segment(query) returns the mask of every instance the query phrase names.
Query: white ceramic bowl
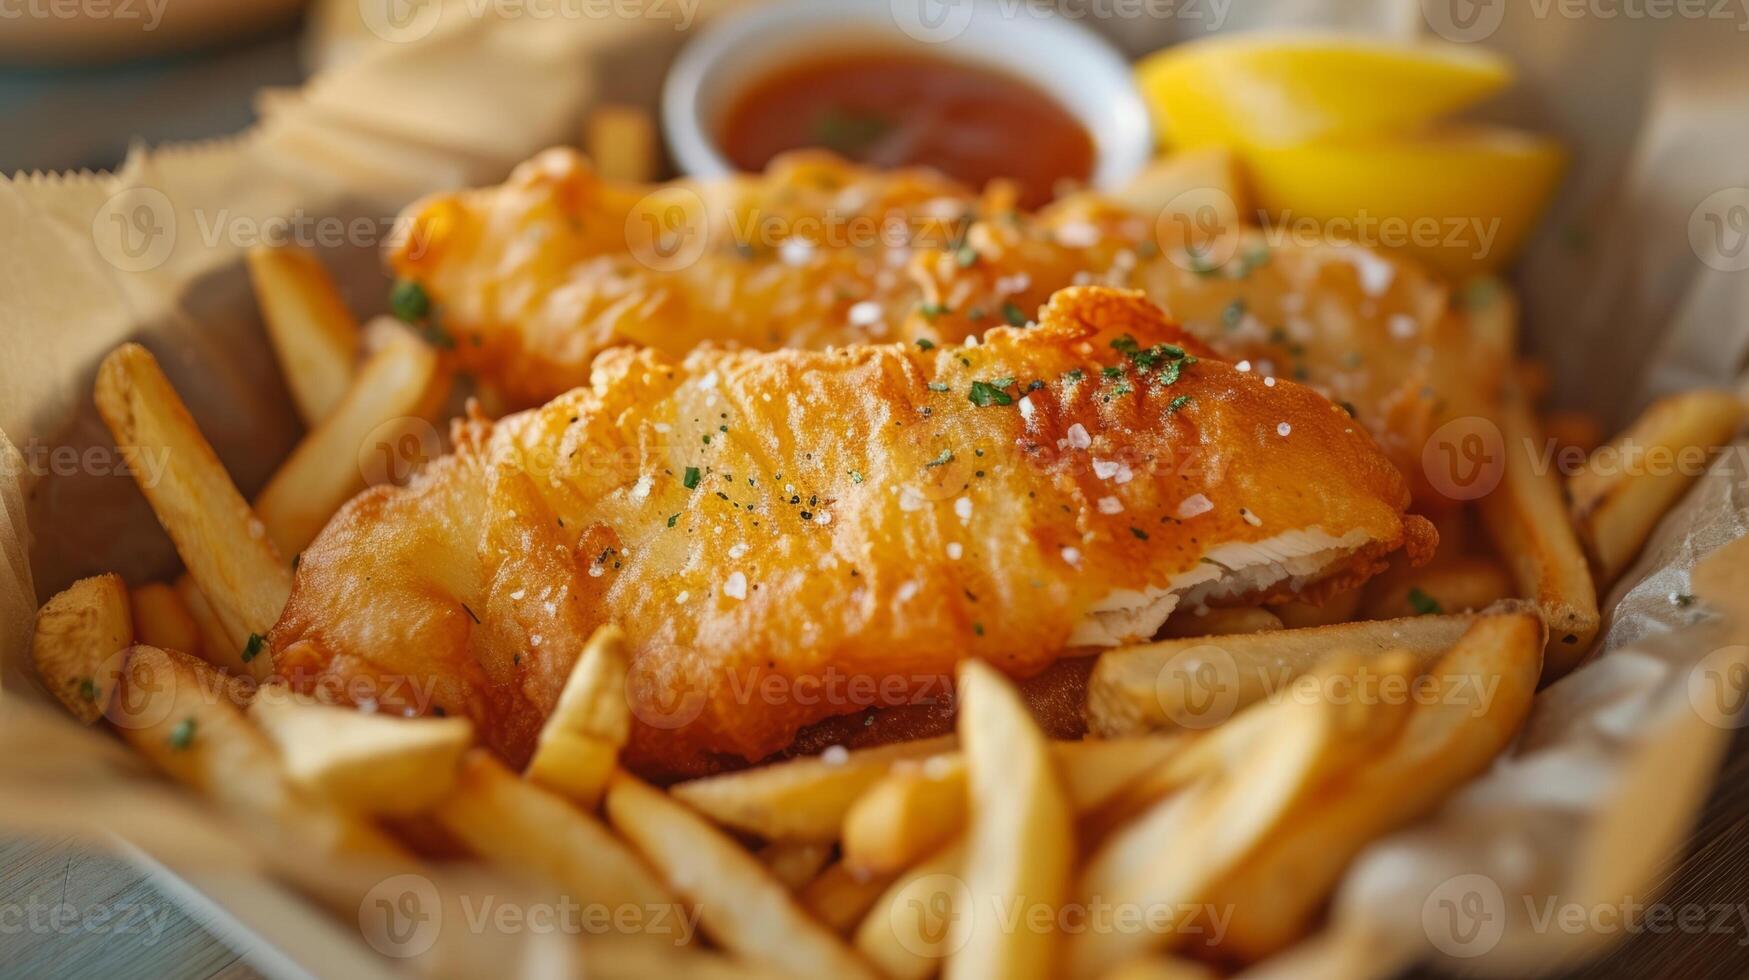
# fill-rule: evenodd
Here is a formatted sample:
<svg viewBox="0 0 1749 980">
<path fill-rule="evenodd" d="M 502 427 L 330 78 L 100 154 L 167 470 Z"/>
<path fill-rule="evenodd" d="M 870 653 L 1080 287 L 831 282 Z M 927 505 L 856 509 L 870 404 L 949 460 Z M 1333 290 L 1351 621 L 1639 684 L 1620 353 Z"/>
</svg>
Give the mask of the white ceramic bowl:
<svg viewBox="0 0 1749 980">
<path fill-rule="evenodd" d="M 1096 146 L 1091 185 L 1111 189 L 1131 178 L 1151 157 L 1154 146 L 1147 109 L 1134 83 L 1130 66 L 1116 49 L 1083 25 L 1039 10 L 1035 4 L 984 0 L 783 0 L 712 22 L 685 47 L 668 74 L 662 94 L 663 129 L 676 164 L 687 174 L 704 177 L 731 174 L 735 169 L 716 144 L 721 117 L 746 87 L 772 70 L 824 50 L 910 47 L 921 53 L 982 65 L 1028 81 L 1054 98 L 1086 127 Z"/>
</svg>

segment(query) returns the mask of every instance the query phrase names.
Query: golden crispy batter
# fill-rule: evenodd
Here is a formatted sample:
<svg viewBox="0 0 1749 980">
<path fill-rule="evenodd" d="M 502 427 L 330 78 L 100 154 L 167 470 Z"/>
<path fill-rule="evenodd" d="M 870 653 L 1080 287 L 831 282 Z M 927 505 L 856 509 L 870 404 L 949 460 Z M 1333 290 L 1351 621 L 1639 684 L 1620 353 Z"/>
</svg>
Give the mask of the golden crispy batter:
<svg viewBox="0 0 1749 980">
<path fill-rule="evenodd" d="M 397 274 L 424 283 L 458 342 L 458 357 L 523 407 L 587 382 L 590 360 L 606 346 L 631 340 L 679 356 L 704 341 L 768 349 L 924 339 L 950 343 L 1014 321 L 1022 322 L 1056 290 L 1081 283 L 1141 289 L 1223 357 L 1263 374 L 1301 381 L 1351 408 L 1401 470 L 1416 480 L 1417 503 L 1434 508 L 1444 503 L 1423 478 L 1420 454 L 1453 405 L 1477 405 L 1505 370 L 1497 351 L 1473 342 L 1441 283 L 1416 266 L 1362 247 L 1332 243 L 1289 224 L 1270 230 L 1189 227 L 1180 215 L 1137 215 L 1089 194 L 1063 201 L 1034 216 L 1018 212 L 1000 189 L 980 198 L 924 171 L 877 174 L 813 153 L 782 158 L 763 176 L 652 187 L 604 182 L 572 151 L 554 149 L 523 165 L 504 186 L 435 197 L 414 206 L 413 233 L 390 257 Z"/>
<path fill-rule="evenodd" d="M 1190 602 L 1286 595 L 1352 585 L 1377 571 L 1390 551 L 1429 552 L 1434 534 L 1424 520 L 1404 517 L 1409 495 L 1401 477 L 1349 415 L 1309 389 L 1237 370 L 1176 330 L 1140 293 L 1074 288 L 1055 295 L 1036 329 L 996 329 L 979 345 L 876 345 L 821 352 L 696 351 L 677 362 L 654 350 L 613 349 L 597 359 L 591 383 L 533 411 L 459 426 L 457 449 L 402 489 L 381 486 L 350 503 L 303 556 L 293 597 L 271 637 L 277 663 L 302 686 L 369 677 L 372 692 L 403 676 L 445 711 L 473 717 L 495 750 L 520 763 L 584 641 L 602 621 L 620 622 L 628 634 L 636 724 L 626 760 L 646 773 L 698 773 L 725 755 L 753 760 L 784 748 L 802 727 L 829 717 L 941 696 L 960 658 L 982 656 L 1015 676 L 1030 676 L 1077 648 L 1151 635 L 1181 590 Z"/>
</svg>

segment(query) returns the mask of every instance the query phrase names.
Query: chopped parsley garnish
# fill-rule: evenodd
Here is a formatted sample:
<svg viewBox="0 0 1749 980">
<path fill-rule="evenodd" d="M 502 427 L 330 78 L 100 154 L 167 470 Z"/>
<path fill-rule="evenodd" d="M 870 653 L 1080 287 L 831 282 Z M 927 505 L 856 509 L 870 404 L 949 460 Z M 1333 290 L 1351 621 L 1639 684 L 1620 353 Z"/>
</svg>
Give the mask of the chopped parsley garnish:
<svg viewBox="0 0 1749 980">
<path fill-rule="evenodd" d="M 701 478 L 700 470 L 696 467 L 685 467 L 683 478 L 683 484 L 686 489 L 695 489 L 699 485 Z"/>
<path fill-rule="evenodd" d="M 707 434 L 702 435 L 702 443 L 708 446 L 711 442 L 711 435 L 707 433 Z"/>
<path fill-rule="evenodd" d="M 672 528 L 676 526 L 680 512 L 673 513 L 667 519 L 667 527 Z"/>
<path fill-rule="evenodd" d="M 1235 329 L 1243 319 L 1246 311 L 1246 305 L 1244 299 L 1235 299 L 1222 310 L 1221 320 L 1224 327 L 1229 330 Z"/>
<path fill-rule="evenodd" d="M 833 109 L 822 114 L 813 121 L 813 135 L 818 143 L 843 155 L 852 156 L 866 150 L 883 137 L 893 126 L 892 121 L 882 116 L 870 113 Z"/>
<path fill-rule="evenodd" d="M 1267 245 L 1258 245 L 1241 256 L 1236 278 L 1246 278 L 1255 270 L 1269 265 L 1272 258 Z"/>
<path fill-rule="evenodd" d="M 1180 395 L 1171 400 L 1166 409 L 1167 414 L 1172 414 L 1177 412 L 1193 401 L 1192 397 L 1188 395 Z"/>
<path fill-rule="evenodd" d="M 864 480 L 864 478 L 860 471 L 852 470 L 848 473 L 854 485 L 855 484 L 861 484 Z"/>
<path fill-rule="evenodd" d="M 1005 321 L 1011 326 L 1022 327 L 1029 321 L 1026 315 L 1014 302 L 1004 302 L 1001 312 Z"/>
<path fill-rule="evenodd" d="M 978 261 L 979 256 L 976 250 L 969 245 L 960 245 L 954 252 L 955 263 L 961 268 L 969 268 Z"/>
<path fill-rule="evenodd" d="M 431 312 L 430 298 L 420 283 L 410 280 L 398 280 L 393 287 L 390 296 L 391 310 L 396 317 L 406 323 L 415 324 L 425 320 Z"/>
<path fill-rule="evenodd" d="M 1121 377 L 1123 373 L 1121 367 L 1112 366 L 1102 367 L 1102 375 L 1108 379 L 1116 379 Z"/>
<path fill-rule="evenodd" d="M 79 693 L 82 699 L 86 701 L 95 703 L 97 699 L 98 693 L 94 679 L 88 678 L 80 680 L 79 687 Z"/>
<path fill-rule="evenodd" d="M 982 321 L 988 314 L 983 307 L 975 306 L 968 309 L 966 316 L 970 320 L 974 322 Z"/>
<path fill-rule="evenodd" d="M 933 321 L 936 317 L 946 314 L 950 312 L 950 308 L 944 304 L 940 303 L 924 303 L 919 305 L 919 312 L 927 319 Z"/>
<path fill-rule="evenodd" d="M 191 745 L 194 739 L 196 730 L 196 720 L 191 717 L 182 720 L 173 728 L 168 738 L 168 743 L 173 750 L 185 750 Z"/>
<path fill-rule="evenodd" d="M 1216 264 L 1201 250 L 1187 250 L 1188 266 L 1189 270 L 1200 276 L 1207 277 L 1211 276 L 1218 272 L 1220 267 Z"/>
<path fill-rule="evenodd" d="M 998 379 L 995 383 L 979 381 L 972 382 L 968 396 L 970 401 L 978 407 L 1005 406 L 1013 403 L 1013 397 L 1003 390 L 1002 381 L 1012 385 L 1012 379 Z"/>
<path fill-rule="evenodd" d="M 1083 370 L 1076 368 L 1065 372 L 1063 375 L 1064 380 L 1072 383 L 1081 381 L 1084 376 Z"/>
<path fill-rule="evenodd" d="M 919 338 L 914 342 L 918 348 L 925 351 L 933 349 L 936 345 L 932 341 L 927 338 Z"/>
<path fill-rule="evenodd" d="M 1440 614 L 1443 610 L 1441 604 L 1434 598 L 1418 587 L 1411 588 L 1407 596 L 1407 600 L 1411 608 L 1419 615 Z"/>
<path fill-rule="evenodd" d="M 980 622 L 974 622 L 972 625 L 975 634 L 980 637 L 984 635 L 984 625 Z"/>
<path fill-rule="evenodd" d="M 926 468 L 933 468 L 945 465 L 953 461 L 955 457 L 952 451 L 944 449 L 936 458 L 926 463 Z"/>
<path fill-rule="evenodd" d="M 265 642 L 264 638 L 259 634 L 251 633 L 242 652 L 242 661 L 246 663 L 250 662 L 262 652 Z"/>
</svg>

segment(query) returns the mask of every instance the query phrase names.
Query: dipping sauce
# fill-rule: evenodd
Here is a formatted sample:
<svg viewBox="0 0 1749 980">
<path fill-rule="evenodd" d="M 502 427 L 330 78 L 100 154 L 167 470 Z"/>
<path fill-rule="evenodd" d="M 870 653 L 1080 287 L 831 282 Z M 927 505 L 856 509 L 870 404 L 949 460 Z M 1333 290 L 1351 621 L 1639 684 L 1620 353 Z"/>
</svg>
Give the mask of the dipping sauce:
<svg viewBox="0 0 1749 980">
<path fill-rule="evenodd" d="M 1083 125 L 1053 98 L 1030 83 L 989 68 L 899 50 L 840 54 L 791 64 L 755 82 L 731 105 L 718 138 L 725 154 L 738 169 L 757 172 L 779 153 L 805 147 L 824 147 L 856 162 L 883 169 L 914 165 L 930 166 L 978 190 L 997 177 L 1017 183 L 1022 207 L 1035 208 L 1053 199 L 1060 181 L 1086 182 L 1093 169 L 1094 143 Z"/>
</svg>

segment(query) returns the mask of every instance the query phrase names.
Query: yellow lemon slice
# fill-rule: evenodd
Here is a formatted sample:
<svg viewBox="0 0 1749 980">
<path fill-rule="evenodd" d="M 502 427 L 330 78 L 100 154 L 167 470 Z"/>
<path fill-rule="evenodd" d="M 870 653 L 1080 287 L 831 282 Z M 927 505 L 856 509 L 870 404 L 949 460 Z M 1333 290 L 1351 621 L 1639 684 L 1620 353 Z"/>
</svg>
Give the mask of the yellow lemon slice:
<svg viewBox="0 0 1749 980">
<path fill-rule="evenodd" d="M 1411 128 L 1480 101 L 1508 86 L 1513 78 L 1509 62 L 1481 48 L 1440 42 L 1393 43 L 1345 36 L 1312 34 L 1286 35 L 1239 34 L 1173 46 L 1142 61 L 1137 68 L 1138 82 L 1154 113 L 1156 126 L 1164 141 L 1181 148 L 1218 144 L 1239 146 L 1295 144 L 1318 138 Z"/>
<path fill-rule="evenodd" d="M 1246 152 L 1246 163 L 1258 204 L 1269 214 L 1274 233 L 1345 239 L 1414 255 L 1454 280 L 1498 270 L 1515 255 L 1550 199 L 1565 166 L 1565 153 L 1556 141 L 1531 134 L 1491 127 L 1450 125 L 1416 136 L 1365 136 L 1327 140 L 1290 147 L 1256 147 Z"/>
</svg>

